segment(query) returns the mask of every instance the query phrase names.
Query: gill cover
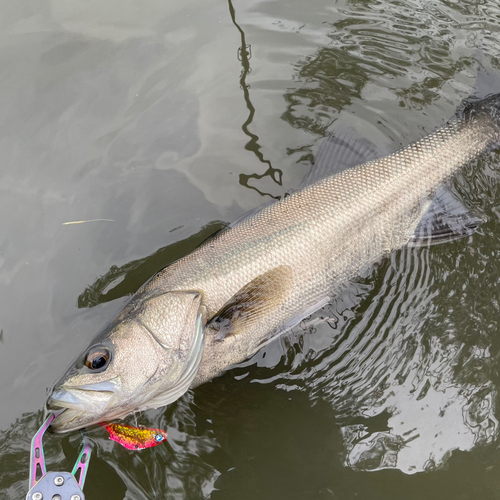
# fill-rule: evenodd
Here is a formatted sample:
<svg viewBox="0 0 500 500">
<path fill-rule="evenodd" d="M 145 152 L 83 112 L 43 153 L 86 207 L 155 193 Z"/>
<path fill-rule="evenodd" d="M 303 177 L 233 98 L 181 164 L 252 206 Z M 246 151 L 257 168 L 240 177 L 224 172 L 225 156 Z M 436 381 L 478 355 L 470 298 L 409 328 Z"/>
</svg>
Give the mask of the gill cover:
<svg viewBox="0 0 500 500">
<path fill-rule="evenodd" d="M 195 291 L 182 291 L 162 292 L 155 291 L 136 295 L 111 324 L 97 338 L 55 387 L 47 402 L 50 410 L 64 409 L 65 411 L 56 417 L 51 427 L 55 432 L 65 432 L 112 419 L 122 418 L 135 411 L 163 406 L 174 401 L 187 391 L 198 370 L 203 355 L 204 329 L 201 307 L 201 294 Z"/>
</svg>

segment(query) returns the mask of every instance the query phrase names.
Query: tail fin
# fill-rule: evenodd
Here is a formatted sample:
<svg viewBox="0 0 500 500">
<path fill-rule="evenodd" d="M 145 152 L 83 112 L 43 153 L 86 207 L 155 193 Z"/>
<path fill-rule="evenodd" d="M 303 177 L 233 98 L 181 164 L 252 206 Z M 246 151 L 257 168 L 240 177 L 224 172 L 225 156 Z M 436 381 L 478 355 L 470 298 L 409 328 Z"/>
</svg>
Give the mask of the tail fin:
<svg viewBox="0 0 500 500">
<path fill-rule="evenodd" d="M 489 148 L 495 148 L 500 146 L 500 92 L 483 99 L 477 100 L 469 100 L 465 106 L 462 112 L 458 114 L 458 120 L 465 124 L 476 121 L 482 132 L 489 140 Z"/>
<path fill-rule="evenodd" d="M 464 105 L 457 114 L 457 118 L 462 120 L 467 121 L 484 116 L 490 117 L 498 128 L 500 133 L 500 75 L 492 71 L 487 71 L 483 66 L 479 66 L 478 72 L 475 86 L 470 96 L 466 101 Z M 497 140 L 500 141 L 500 134 Z"/>
<path fill-rule="evenodd" d="M 500 76 L 491 70 L 487 70 L 484 66 L 480 65 L 478 69 L 476 80 L 473 90 L 470 96 L 470 99 L 481 100 L 494 94 L 500 92 Z"/>
</svg>

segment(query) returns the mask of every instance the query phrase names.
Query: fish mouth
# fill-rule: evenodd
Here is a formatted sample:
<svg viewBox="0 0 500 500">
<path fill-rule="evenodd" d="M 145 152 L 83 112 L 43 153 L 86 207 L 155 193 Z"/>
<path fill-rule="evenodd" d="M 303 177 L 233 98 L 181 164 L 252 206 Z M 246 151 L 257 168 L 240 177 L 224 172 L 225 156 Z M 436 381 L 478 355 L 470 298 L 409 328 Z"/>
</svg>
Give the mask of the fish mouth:
<svg viewBox="0 0 500 500">
<path fill-rule="evenodd" d="M 57 433 L 62 432 L 68 432 L 99 423 L 103 420 L 103 416 L 107 411 L 119 391 L 120 384 L 118 378 L 113 380 L 78 386 L 71 386 L 63 385 L 56 388 L 47 400 L 46 407 L 49 411 L 63 411 L 58 414 L 52 422 L 50 426 L 50 430 Z"/>
</svg>

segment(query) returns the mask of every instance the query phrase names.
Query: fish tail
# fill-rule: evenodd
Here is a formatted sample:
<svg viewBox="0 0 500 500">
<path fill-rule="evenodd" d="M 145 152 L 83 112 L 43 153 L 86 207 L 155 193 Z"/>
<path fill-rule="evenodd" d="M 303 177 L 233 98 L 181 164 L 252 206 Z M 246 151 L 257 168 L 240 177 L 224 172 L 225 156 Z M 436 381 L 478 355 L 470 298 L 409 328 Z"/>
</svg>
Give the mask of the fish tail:
<svg viewBox="0 0 500 500">
<path fill-rule="evenodd" d="M 492 146 L 498 146 L 500 143 L 500 75 L 494 71 L 489 71 L 481 66 L 478 70 L 475 86 L 471 94 L 462 107 L 458 112 L 458 117 L 462 122 L 469 123 L 486 118 L 490 125 L 489 135 L 491 136 Z"/>
<path fill-rule="evenodd" d="M 490 117 L 495 125 L 500 128 L 500 93 L 497 93 L 481 99 L 476 99 L 472 98 L 468 101 L 463 110 L 463 118 L 468 121 L 485 116 Z"/>
<path fill-rule="evenodd" d="M 474 98 L 469 98 L 462 109 L 457 114 L 459 127 L 472 127 L 482 138 L 487 140 L 482 146 L 483 151 L 491 150 L 500 146 L 500 92 L 480 99 Z"/>
</svg>

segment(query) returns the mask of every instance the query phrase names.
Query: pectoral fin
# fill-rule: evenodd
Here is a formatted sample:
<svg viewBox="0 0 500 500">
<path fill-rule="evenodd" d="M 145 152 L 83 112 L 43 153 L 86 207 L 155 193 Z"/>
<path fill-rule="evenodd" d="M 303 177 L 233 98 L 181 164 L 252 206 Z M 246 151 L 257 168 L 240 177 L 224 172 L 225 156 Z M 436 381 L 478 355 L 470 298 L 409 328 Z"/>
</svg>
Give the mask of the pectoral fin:
<svg viewBox="0 0 500 500">
<path fill-rule="evenodd" d="M 244 330 L 255 328 L 261 320 L 262 321 L 274 310 L 280 306 L 292 288 L 293 280 L 292 272 L 290 266 L 279 266 L 257 277 L 240 289 L 219 311 L 209 322 L 206 326 L 217 331 L 217 339 L 222 340 L 230 335 L 237 335 Z"/>
<path fill-rule="evenodd" d="M 441 188 L 436 195 L 427 211 L 424 214 L 414 233 L 408 242 L 409 246 L 417 247 L 428 246 L 447 242 L 457 240 L 470 235 L 474 233 L 478 226 L 484 222 L 484 218 L 470 211 L 446 188 Z"/>
</svg>

